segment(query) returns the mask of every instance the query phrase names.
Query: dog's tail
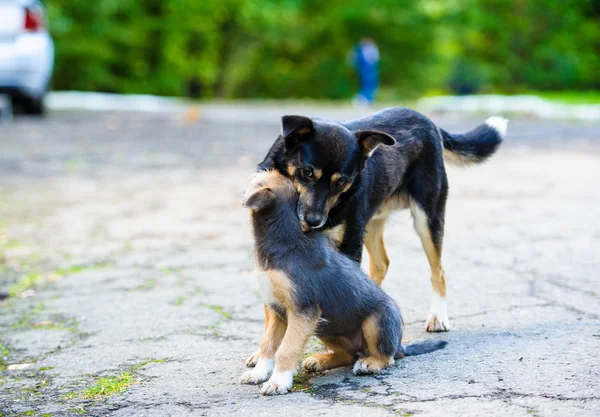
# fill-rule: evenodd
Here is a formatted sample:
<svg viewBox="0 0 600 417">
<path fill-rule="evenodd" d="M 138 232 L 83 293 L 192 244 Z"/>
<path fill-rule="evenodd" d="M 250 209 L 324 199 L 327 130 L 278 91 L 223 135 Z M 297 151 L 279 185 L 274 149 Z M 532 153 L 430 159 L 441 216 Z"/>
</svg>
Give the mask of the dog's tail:
<svg viewBox="0 0 600 417">
<path fill-rule="evenodd" d="M 447 345 L 447 341 L 422 341 L 407 346 L 401 345 L 395 356 L 394 354 L 395 359 L 399 359 L 406 356 L 413 356 L 425 354 L 433 352 L 442 349 Z"/>
<path fill-rule="evenodd" d="M 468 165 L 483 162 L 495 152 L 505 136 L 507 128 L 508 119 L 496 116 L 488 118 L 483 124 L 478 126 L 474 129 L 464 134 L 453 134 L 441 129 L 440 130 L 443 137 L 444 153 L 444 160 L 453 164 L 460 165 Z"/>
</svg>

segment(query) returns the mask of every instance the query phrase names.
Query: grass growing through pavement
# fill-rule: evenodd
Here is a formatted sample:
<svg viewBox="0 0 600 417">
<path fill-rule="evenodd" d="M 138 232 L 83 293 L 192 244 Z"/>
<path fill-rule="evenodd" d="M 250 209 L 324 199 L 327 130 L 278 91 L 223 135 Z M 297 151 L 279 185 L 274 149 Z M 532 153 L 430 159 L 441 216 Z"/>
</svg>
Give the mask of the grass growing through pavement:
<svg viewBox="0 0 600 417">
<path fill-rule="evenodd" d="M 6 363 L 5 359 L 10 353 L 9 349 L 0 343 L 0 371 L 4 370 L 5 366 L 6 368 Z"/>
<path fill-rule="evenodd" d="M 28 290 L 33 288 L 38 284 L 45 280 L 47 277 L 56 276 L 60 277 L 75 274 L 83 271 L 100 269 L 108 267 L 111 263 L 107 262 L 98 262 L 96 263 L 81 265 L 75 265 L 65 268 L 60 268 L 53 271 L 48 274 L 43 274 L 36 270 L 32 270 L 22 276 L 16 283 L 9 287 L 9 294 L 13 297 L 23 293 Z"/>
<path fill-rule="evenodd" d="M 226 311 L 225 311 L 223 307 L 217 305 L 213 305 L 203 304 L 200 306 L 208 308 L 212 310 L 228 320 L 232 318 L 232 314 Z"/>
<path fill-rule="evenodd" d="M 314 393 L 315 391 L 309 383 L 311 376 L 306 374 L 298 373 L 294 376 L 292 390 L 296 392 L 301 392 Z"/>
<path fill-rule="evenodd" d="M 99 379 L 95 384 L 86 389 L 83 393 L 83 398 L 88 399 L 99 399 L 111 395 L 122 392 L 129 386 L 137 383 L 137 382 L 132 372 L 124 372 L 119 375 L 114 377 L 107 377 Z"/>
<path fill-rule="evenodd" d="M 81 397 L 85 399 L 91 399 L 98 400 L 108 396 L 124 392 L 127 387 L 138 383 L 134 373 L 144 366 L 153 363 L 163 363 L 167 361 L 164 359 L 154 359 L 152 360 L 146 360 L 131 366 L 129 370 L 121 373 L 120 375 L 109 377 L 100 378 L 98 381 L 89 387 L 82 393 Z M 75 392 L 70 392 L 65 399 L 69 400 L 73 398 L 77 395 Z"/>
</svg>

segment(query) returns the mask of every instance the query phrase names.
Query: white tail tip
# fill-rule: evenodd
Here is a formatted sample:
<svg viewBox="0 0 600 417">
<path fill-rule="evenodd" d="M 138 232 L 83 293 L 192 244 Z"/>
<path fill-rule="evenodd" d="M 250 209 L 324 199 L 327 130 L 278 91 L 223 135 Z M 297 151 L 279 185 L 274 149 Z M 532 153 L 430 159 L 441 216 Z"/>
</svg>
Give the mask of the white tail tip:
<svg viewBox="0 0 600 417">
<path fill-rule="evenodd" d="M 505 118 L 498 116 L 493 116 L 486 119 L 485 124 L 486 124 L 498 132 L 499 135 L 503 138 L 506 134 L 508 122 L 509 120 Z"/>
</svg>

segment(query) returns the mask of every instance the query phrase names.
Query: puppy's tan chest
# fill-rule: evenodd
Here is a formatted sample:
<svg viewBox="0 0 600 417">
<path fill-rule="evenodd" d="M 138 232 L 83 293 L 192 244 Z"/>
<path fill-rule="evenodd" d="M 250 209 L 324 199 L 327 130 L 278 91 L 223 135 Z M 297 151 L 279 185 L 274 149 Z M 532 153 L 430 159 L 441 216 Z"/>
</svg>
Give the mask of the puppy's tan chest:
<svg viewBox="0 0 600 417">
<path fill-rule="evenodd" d="M 290 278 L 283 272 L 279 270 L 267 270 L 265 273 L 260 275 L 259 279 L 260 293 L 264 304 L 279 304 L 289 309 L 292 305 L 292 299 L 293 287 Z"/>
<path fill-rule="evenodd" d="M 324 231 L 324 232 L 329 238 L 333 240 L 336 245 L 336 246 L 340 247 L 343 241 L 346 228 L 346 223 L 342 223 L 330 229 Z"/>
</svg>

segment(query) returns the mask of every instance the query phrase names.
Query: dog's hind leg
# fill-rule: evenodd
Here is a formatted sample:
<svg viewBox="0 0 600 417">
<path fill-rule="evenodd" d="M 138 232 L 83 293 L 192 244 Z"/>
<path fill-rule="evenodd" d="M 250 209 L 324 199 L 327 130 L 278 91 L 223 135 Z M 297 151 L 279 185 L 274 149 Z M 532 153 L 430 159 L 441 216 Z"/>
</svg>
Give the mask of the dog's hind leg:
<svg viewBox="0 0 600 417">
<path fill-rule="evenodd" d="M 265 319 L 264 334 L 265 336 L 272 328 L 272 321 L 276 319 L 276 313 L 266 305 L 264 305 L 264 315 Z M 246 367 L 254 367 L 257 363 L 260 356 L 260 349 L 251 354 L 246 361 Z M 263 339 L 264 341 L 264 336 Z M 261 343 L 262 345 L 262 340 Z M 274 351 L 273 354 L 274 356 Z"/>
<path fill-rule="evenodd" d="M 414 221 L 414 226 L 420 238 L 430 266 L 431 272 L 431 281 L 433 292 L 431 305 L 425 329 L 429 332 L 437 332 L 448 331 L 450 327 L 447 313 L 446 296 L 446 282 L 441 260 L 443 236 L 444 214 L 446 195 L 446 190 L 441 190 L 443 191 L 438 197 L 438 201 L 428 213 L 424 210 L 418 201 L 411 200 L 410 207 Z"/>
<path fill-rule="evenodd" d="M 384 240 L 384 229 L 389 213 L 383 213 L 380 218 L 378 213 L 368 222 L 366 229 L 366 234 L 364 242 L 366 248 L 369 254 L 369 270 L 371 279 L 379 286 L 381 286 L 387 272 L 390 262 L 386 250 Z"/>
<path fill-rule="evenodd" d="M 293 384 L 293 377 L 305 347 L 307 340 L 315 331 L 320 314 L 320 311 L 306 311 L 302 312 L 287 310 L 287 328 L 281 344 L 275 355 L 275 367 L 269 380 L 262 385 L 261 392 L 264 395 L 285 394 L 290 390 Z"/>
<path fill-rule="evenodd" d="M 256 358 L 255 368 L 242 374 L 239 379 L 240 383 L 251 384 L 257 384 L 266 381 L 270 376 L 274 367 L 274 356 L 282 341 L 287 327 L 286 323 L 269 307 L 265 305 L 265 331 L 260 346 L 259 351 L 254 353 L 248 360 Z"/>
<path fill-rule="evenodd" d="M 365 375 L 378 373 L 390 366 L 394 364 L 394 358 L 395 348 L 391 347 L 390 352 L 381 352 L 380 348 L 381 344 L 381 336 L 382 338 L 380 320 L 375 314 L 366 318 L 361 326 L 364 339 L 367 345 L 367 350 L 368 356 L 358 359 L 353 368 L 354 375 Z"/>
<path fill-rule="evenodd" d="M 335 338 L 322 338 L 321 340 L 330 352 L 326 353 L 316 353 L 307 358 L 303 361 L 302 366 L 306 371 L 315 372 L 320 372 L 322 371 L 352 364 L 354 357 L 351 353 L 353 350 L 352 346 L 349 340 L 341 337 Z"/>
</svg>

